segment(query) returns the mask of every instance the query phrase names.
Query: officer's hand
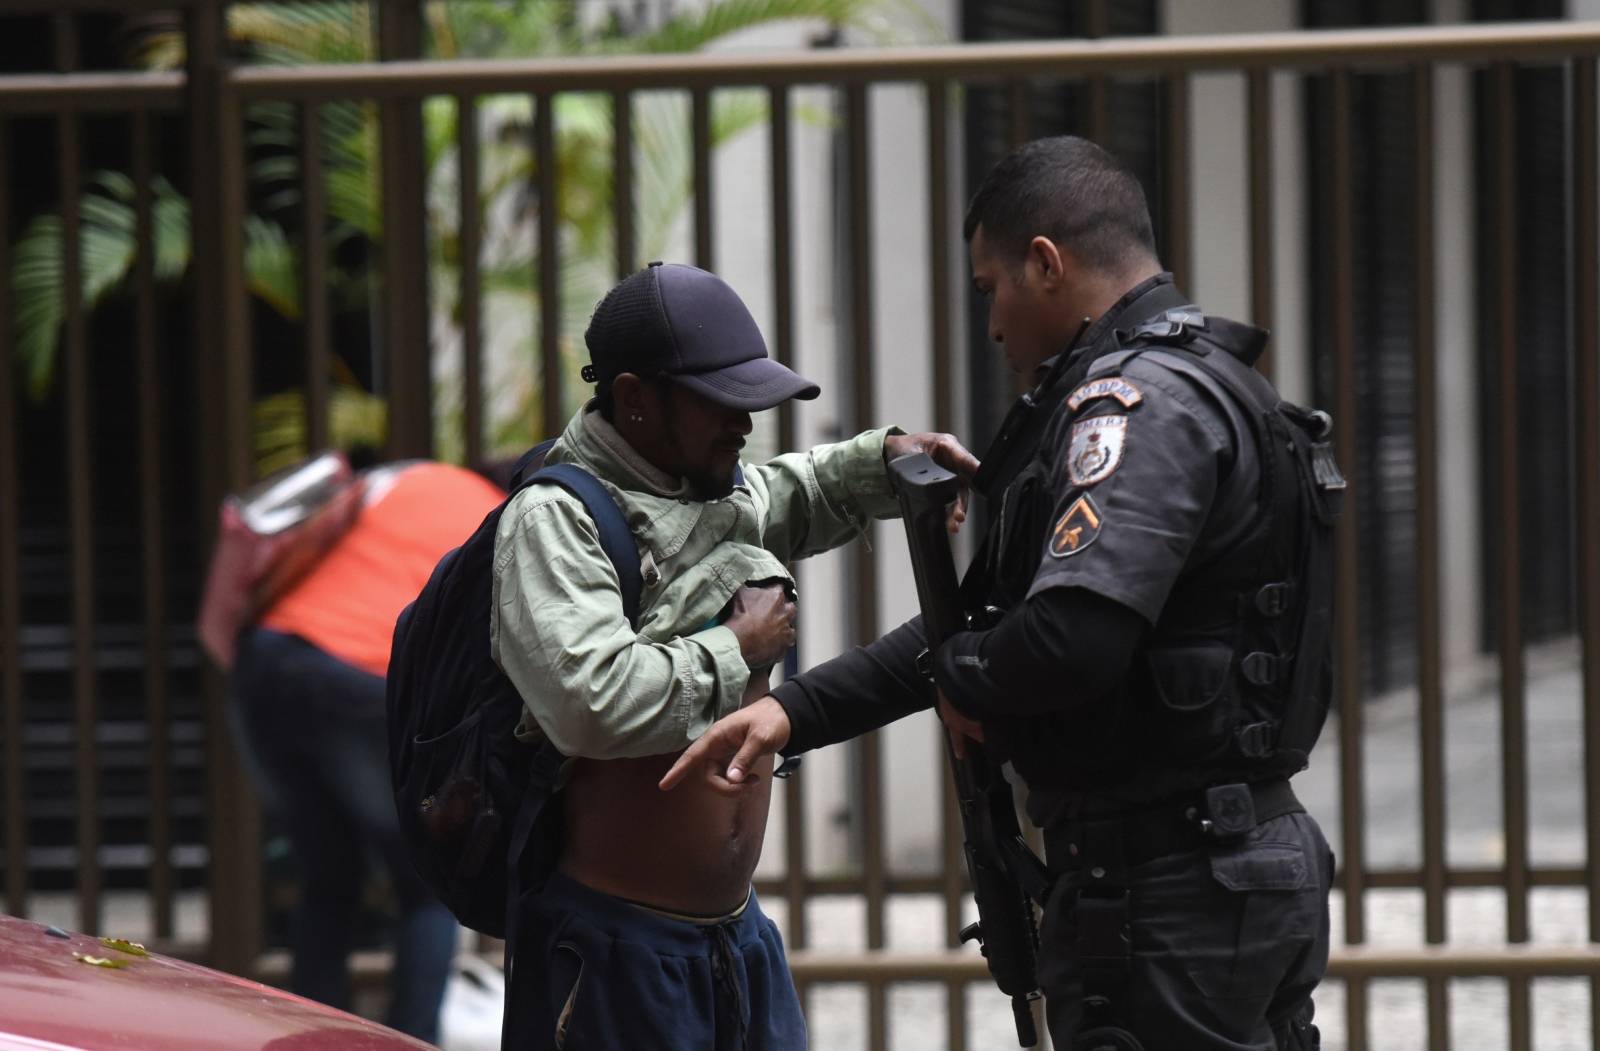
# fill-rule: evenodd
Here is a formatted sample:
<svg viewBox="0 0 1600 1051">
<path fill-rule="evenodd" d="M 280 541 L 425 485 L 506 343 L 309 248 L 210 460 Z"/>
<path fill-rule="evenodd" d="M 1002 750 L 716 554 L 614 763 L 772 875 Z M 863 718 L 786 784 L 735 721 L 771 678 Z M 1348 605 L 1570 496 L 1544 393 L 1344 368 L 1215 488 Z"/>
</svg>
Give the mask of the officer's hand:
<svg viewBox="0 0 1600 1051">
<path fill-rule="evenodd" d="M 724 623 L 739 639 L 742 656 L 750 668 L 769 667 L 778 662 L 795 642 L 796 603 L 788 598 L 787 589 L 781 584 L 746 586 L 739 589 L 729 603 L 729 612 Z"/>
<path fill-rule="evenodd" d="M 938 464 L 957 475 L 961 482 L 960 494 L 947 519 L 947 528 L 950 533 L 956 533 L 965 519 L 970 480 L 979 468 L 979 461 L 951 434 L 925 432 L 916 434 L 902 435 L 889 434 L 885 437 L 884 454 L 885 462 L 918 452 L 925 453 Z"/>
<path fill-rule="evenodd" d="M 949 734 L 953 752 L 958 759 L 965 759 L 968 739 L 981 744 L 985 740 L 981 723 L 971 719 L 961 713 L 950 703 L 941 690 L 938 694 L 937 711 Z"/>
<path fill-rule="evenodd" d="M 718 721 L 684 751 L 658 783 L 663 792 L 674 788 L 697 766 L 702 767 L 707 784 L 718 793 L 731 796 L 737 795 L 759 780 L 749 773 L 762 758 L 775 754 L 787 744 L 791 730 L 790 721 L 781 704 L 773 696 L 768 695 Z"/>
</svg>

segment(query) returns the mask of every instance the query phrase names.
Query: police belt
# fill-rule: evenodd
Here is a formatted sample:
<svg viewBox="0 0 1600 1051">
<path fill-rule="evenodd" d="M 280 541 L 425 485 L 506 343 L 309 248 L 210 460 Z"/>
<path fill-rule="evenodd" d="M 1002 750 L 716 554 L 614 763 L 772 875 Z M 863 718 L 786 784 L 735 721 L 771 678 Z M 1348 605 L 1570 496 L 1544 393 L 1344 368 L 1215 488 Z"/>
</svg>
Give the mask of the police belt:
<svg viewBox="0 0 1600 1051">
<path fill-rule="evenodd" d="M 1184 795 L 1164 805 L 1139 811 L 1091 818 L 1070 818 L 1043 828 L 1047 864 L 1052 874 L 1096 867 L 1110 870 L 1111 882 L 1120 883 L 1121 870 L 1160 857 L 1193 851 L 1243 837 L 1253 828 L 1276 817 L 1305 810 L 1286 779 L 1255 783 L 1213 786 L 1196 795 Z"/>
</svg>

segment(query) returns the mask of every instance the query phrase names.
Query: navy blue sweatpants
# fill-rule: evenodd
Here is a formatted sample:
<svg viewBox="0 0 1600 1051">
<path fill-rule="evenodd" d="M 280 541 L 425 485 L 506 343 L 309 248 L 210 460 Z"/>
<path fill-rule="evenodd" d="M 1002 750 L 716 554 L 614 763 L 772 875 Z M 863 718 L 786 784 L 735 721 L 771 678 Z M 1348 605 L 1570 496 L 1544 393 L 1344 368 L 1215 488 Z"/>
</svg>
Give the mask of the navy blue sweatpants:
<svg viewBox="0 0 1600 1051">
<path fill-rule="evenodd" d="M 753 893 L 741 915 L 716 923 L 698 923 L 671 918 L 587 888 L 556 872 L 541 891 L 527 896 L 520 911 L 521 934 L 508 986 L 503 1051 L 618 1051 L 803 1051 L 808 1046 L 805 1023 L 777 928 L 763 913 Z"/>
</svg>

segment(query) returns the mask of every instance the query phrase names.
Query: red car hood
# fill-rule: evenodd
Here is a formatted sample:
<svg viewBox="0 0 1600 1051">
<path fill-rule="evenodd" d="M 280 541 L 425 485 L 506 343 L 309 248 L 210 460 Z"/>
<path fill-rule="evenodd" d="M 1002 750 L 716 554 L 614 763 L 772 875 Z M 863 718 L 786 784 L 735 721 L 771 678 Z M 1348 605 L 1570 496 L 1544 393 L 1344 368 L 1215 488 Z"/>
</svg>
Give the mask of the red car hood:
<svg viewBox="0 0 1600 1051">
<path fill-rule="evenodd" d="M 163 1051 L 416 1051 L 430 1046 L 363 1019 L 249 980 L 158 955 L 140 955 L 84 935 L 57 932 L 37 923 L 0 915 L 0 1051 L 100 1051 L 104 1049 Z"/>
</svg>

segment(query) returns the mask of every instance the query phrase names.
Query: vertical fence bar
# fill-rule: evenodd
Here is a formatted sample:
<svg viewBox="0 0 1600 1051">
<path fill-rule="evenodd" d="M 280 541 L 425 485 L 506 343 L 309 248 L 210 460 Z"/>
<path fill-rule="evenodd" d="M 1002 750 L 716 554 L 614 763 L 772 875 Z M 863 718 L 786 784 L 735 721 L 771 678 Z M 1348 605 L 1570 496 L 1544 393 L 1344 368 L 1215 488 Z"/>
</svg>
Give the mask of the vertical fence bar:
<svg viewBox="0 0 1600 1051">
<path fill-rule="evenodd" d="M 542 366 L 542 433 L 555 433 L 564 423 L 563 381 L 560 352 L 560 307 L 559 210 L 556 171 L 554 95 L 546 90 L 536 95 L 536 157 L 539 209 L 540 358 Z"/>
<path fill-rule="evenodd" d="M 149 837 L 151 852 L 150 886 L 153 928 L 158 937 L 170 938 L 173 928 L 172 893 L 169 719 L 164 520 L 162 505 L 163 478 L 160 431 L 163 409 L 156 335 L 152 182 L 153 146 L 149 112 L 137 109 L 132 116 L 132 148 L 135 190 L 135 335 L 140 413 L 138 443 L 139 455 L 144 641 L 144 684 L 149 742 Z"/>
<path fill-rule="evenodd" d="M 1363 838 L 1363 721 L 1359 626 L 1359 564 L 1356 525 L 1361 480 L 1355 471 L 1358 424 L 1353 318 L 1353 198 L 1351 152 L 1351 73 L 1342 69 L 1332 74 L 1333 114 L 1332 295 L 1336 438 L 1336 454 L 1348 477 L 1344 509 L 1336 533 L 1337 580 L 1335 631 L 1337 703 L 1340 717 L 1342 849 L 1344 854 L 1342 876 L 1346 942 L 1357 945 L 1365 940 L 1365 863 Z M 1347 1033 L 1351 1051 L 1362 1051 L 1366 1045 L 1367 986 L 1364 979 L 1352 978 L 1347 982 Z"/>
<path fill-rule="evenodd" d="M 242 109 L 226 70 L 225 3 L 200 3 L 186 9 L 188 135 L 193 201 L 192 252 L 195 281 L 195 353 L 201 489 L 198 502 L 201 535 L 210 543 L 215 537 L 216 508 L 224 493 L 249 481 L 251 470 L 249 436 L 252 354 L 243 268 L 242 229 L 246 212 Z M 210 954 L 207 963 L 234 973 L 250 973 L 261 944 L 260 815 L 228 737 L 222 677 L 209 666 L 204 673 Z"/>
<path fill-rule="evenodd" d="M 23 735 L 26 730 L 21 669 L 20 524 L 21 491 L 17 463 L 17 419 L 13 379 L 15 366 L 12 325 L 0 322 L 0 709 L 3 713 L 4 740 L 5 848 L 5 910 L 12 915 L 26 916 L 27 850 Z M 10 199 L 11 142 L 9 121 L 0 120 L 0 275 L 11 274 L 10 241 L 11 204 Z M 11 280 L 0 280 L 0 318 L 11 318 Z"/>
<path fill-rule="evenodd" d="M 52 17 L 52 38 L 53 64 L 56 72 L 65 73 L 76 71 L 80 64 L 81 47 L 77 23 L 70 12 L 57 12 Z"/>
<path fill-rule="evenodd" d="M 1496 427 L 1497 462 L 1495 498 L 1499 511 L 1496 523 L 1495 563 L 1497 642 L 1500 670 L 1503 811 L 1507 939 L 1515 944 L 1529 940 L 1525 691 L 1520 584 L 1521 534 L 1519 492 L 1516 331 L 1517 233 L 1515 209 L 1515 117 L 1514 68 L 1506 62 L 1494 67 L 1493 136 L 1495 160 L 1494 188 L 1496 263 L 1492 280 L 1497 304 L 1497 324 L 1495 333 L 1497 390 Z M 1515 1051 L 1525 1051 L 1532 1044 L 1528 980 L 1513 977 L 1509 983 L 1509 1046 Z"/>
<path fill-rule="evenodd" d="M 57 116 L 57 159 L 62 198 L 62 266 L 65 363 L 69 537 L 71 555 L 72 679 L 75 743 L 77 884 L 80 929 L 91 932 L 100 930 L 102 874 L 99 863 L 100 776 L 98 767 L 94 579 L 91 382 L 82 291 L 81 214 L 81 131 L 77 115 L 64 113 Z"/>
<path fill-rule="evenodd" d="M 770 154 L 773 292 L 774 300 L 773 329 L 774 350 L 777 361 L 792 368 L 796 366 L 794 347 L 792 236 L 792 200 L 790 162 L 791 148 L 790 127 L 791 111 L 788 89 L 782 85 L 769 88 L 769 134 Z M 785 451 L 793 449 L 797 441 L 794 404 L 791 399 L 779 406 L 779 449 Z"/>
<path fill-rule="evenodd" d="M 1579 631 L 1581 636 L 1586 788 L 1586 871 L 1589 941 L 1600 942 L 1600 554 L 1592 540 L 1600 535 L 1600 310 L 1596 301 L 1600 273 L 1600 234 L 1597 230 L 1596 194 L 1600 191 L 1600 152 L 1597 148 L 1596 58 L 1575 58 L 1572 69 L 1574 281 L 1574 432 L 1577 439 L 1575 493 Z M 1591 1042 L 1600 1036 L 1600 978 L 1590 979 Z"/>
<path fill-rule="evenodd" d="M 1189 179 L 1189 80 L 1186 74 L 1172 73 L 1165 83 L 1165 117 L 1163 139 L 1163 163 L 1166 212 L 1164 219 L 1167 269 L 1173 273 L 1180 284 L 1192 277 L 1190 267 L 1191 213 Z"/>
<path fill-rule="evenodd" d="M 619 89 L 612 94 L 613 130 L 613 201 L 615 245 L 615 271 L 619 281 L 638 268 L 634 208 L 633 167 L 633 147 L 631 93 L 626 89 Z"/>
<path fill-rule="evenodd" d="M 1446 940 L 1445 802 L 1444 721 L 1442 678 L 1438 489 L 1436 302 L 1433 198 L 1435 184 L 1433 66 L 1424 64 L 1413 71 L 1414 137 L 1416 146 L 1414 188 L 1414 245 L 1416 293 L 1414 303 L 1414 436 L 1416 468 L 1416 524 L 1415 537 L 1420 755 L 1422 857 L 1426 942 L 1439 945 Z M 1426 988 L 1429 1051 L 1444 1051 L 1449 1041 L 1447 983 L 1442 977 L 1429 976 Z"/>
<path fill-rule="evenodd" d="M 94 932 L 100 925 L 102 875 L 99 865 L 99 782 L 96 699 L 97 669 L 95 665 L 91 455 L 92 449 L 89 365 L 86 326 L 82 301 L 81 202 L 82 186 L 80 125 L 76 115 L 62 112 L 56 118 L 58 184 L 61 189 L 62 281 L 67 434 L 65 439 L 68 501 L 72 635 L 71 691 L 74 711 L 78 920 L 80 929 Z M 76 20 L 67 12 L 52 17 L 53 60 L 57 72 L 70 73 L 79 65 L 80 47 Z"/>
<path fill-rule="evenodd" d="M 694 229 L 696 265 L 707 270 L 714 270 L 713 168 L 711 161 L 711 102 L 709 89 L 701 87 L 691 91 L 692 143 L 694 182 Z"/>
<path fill-rule="evenodd" d="M 222 328 L 224 484 L 229 491 L 237 491 L 256 477 L 252 450 L 251 409 L 254 399 L 254 348 L 244 262 L 243 228 L 248 210 L 244 108 L 229 84 L 224 94 L 215 144 L 214 177 L 221 185 L 218 237 L 220 247 Z M 219 710 L 209 733 L 215 757 L 226 766 L 210 768 L 209 777 L 228 780 L 228 808 L 213 817 L 231 823 L 221 834 L 232 837 L 228 847 L 234 858 L 231 881 L 212 902 L 213 919 L 218 911 L 233 913 L 231 952 L 237 954 L 239 966 L 253 969 L 263 947 L 264 915 L 261 815 L 259 802 L 243 771 Z"/>
<path fill-rule="evenodd" d="M 187 133 L 190 180 L 195 189 L 192 205 L 191 248 L 195 286 L 191 359 L 195 374 L 195 412 L 200 440 L 193 443 L 200 491 L 197 495 L 198 531 L 209 552 L 216 540 L 216 508 L 225 491 L 223 459 L 222 357 L 230 350 L 224 341 L 220 199 L 225 191 L 212 173 L 212 158 L 201 145 L 213 141 L 222 122 L 222 11 L 218 5 L 191 6 L 185 13 Z M 233 911 L 222 906 L 237 862 L 229 840 L 233 780 L 228 773 L 232 766 L 224 741 L 223 678 L 209 661 L 201 666 L 206 741 L 205 798 L 208 849 L 207 880 L 209 895 L 209 963 L 236 973 L 248 964 L 238 951 Z"/>
<path fill-rule="evenodd" d="M 482 334 L 480 181 L 478 110 L 475 96 L 463 92 L 456 96 L 457 117 L 459 266 L 459 286 L 461 325 L 464 450 L 465 462 L 471 467 L 484 463 L 483 359 Z"/>
<path fill-rule="evenodd" d="M 1008 82 L 1008 106 L 1009 128 L 1012 149 L 1030 140 L 1032 133 L 1032 125 L 1029 84 L 1024 80 L 1019 79 Z"/>
<path fill-rule="evenodd" d="M 1103 146 L 1110 146 L 1106 141 L 1109 132 L 1108 115 L 1108 85 L 1105 76 L 1096 75 L 1089 78 L 1086 83 L 1084 125 L 1088 139 Z M 1108 26 L 1107 0 L 1089 0 L 1084 6 L 1084 36 L 1089 39 L 1099 39 L 1107 35 Z"/>
<path fill-rule="evenodd" d="M 930 328 L 932 344 L 934 429 L 947 433 L 955 430 L 954 358 L 951 325 L 949 182 L 949 83 L 932 79 L 925 84 L 927 123 L 927 170 L 929 174 L 929 272 Z M 944 732 L 941 727 L 936 731 L 937 764 L 944 772 L 940 779 L 945 945 L 959 948 L 965 880 L 962 847 L 963 838 L 954 786 L 945 757 Z M 966 1040 L 965 982 L 954 978 L 947 983 L 947 1047 L 952 1051 L 964 1051 Z"/>
<path fill-rule="evenodd" d="M 788 366 L 794 367 L 792 224 L 790 101 L 787 87 L 776 85 L 769 89 L 769 129 L 771 216 L 771 254 L 773 282 L 773 342 L 776 359 Z M 804 948 L 809 942 L 807 915 L 806 811 L 801 784 L 791 779 L 784 787 L 785 829 L 785 892 L 788 910 L 788 941 L 794 948 Z M 797 429 L 793 404 L 788 400 L 779 407 L 778 448 L 783 451 L 792 450 L 797 444 Z"/>
<path fill-rule="evenodd" d="M 213 4 L 191 6 L 185 13 L 186 77 L 187 134 L 190 178 L 196 188 L 192 204 L 191 247 L 195 285 L 195 306 L 192 316 L 196 397 L 194 407 L 202 440 L 194 443 L 201 492 L 198 499 L 200 535 L 209 547 L 215 536 L 216 504 L 223 496 L 220 388 L 221 355 L 219 247 L 217 239 L 219 187 L 211 171 L 211 157 L 201 145 L 213 141 L 219 121 L 222 48 L 221 8 Z M 213 871 L 225 866 L 227 858 L 212 856 L 209 867 Z M 220 677 L 208 675 L 207 690 L 220 686 Z"/>
<path fill-rule="evenodd" d="M 927 161 L 929 185 L 929 256 L 930 326 L 933 375 L 933 415 L 935 429 L 948 432 L 955 430 L 954 361 L 950 312 L 952 296 L 950 285 L 950 247 L 948 147 L 949 136 L 948 84 L 940 79 L 926 83 L 927 139 Z"/>
<path fill-rule="evenodd" d="M 853 419 L 857 428 L 870 426 L 875 414 L 873 333 L 869 127 L 867 88 L 854 83 L 846 88 L 846 116 L 849 162 L 849 190 L 853 397 Z M 883 854 L 883 832 L 881 735 L 871 734 L 860 741 L 862 788 L 862 840 L 868 949 L 881 949 L 885 944 L 885 901 L 886 879 Z M 876 559 L 869 549 L 859 548 L 856 563 L 854 626 L 858 642 L 864 643 L 876 637 L 878 614 Z M 869 1048 L 887 1047 L 887 1023 L 882 983 L 869 982 Z"/>
<path fill-rule="evenodd" d="M 961 821 L 957 793 L 946 755 L 946 733 L 941 725 L 937 730 L 938 763 L 944 768 L 941 779 L 942 845 L 942 893 L 944 901 L 945 931 L 945 944 L 949 949 L 962 947 L 960 933 L 963 927 L 963 907 L 967 884 L 964 850 L 964 831 Z M 947 985 L 947 1046 L 950 1051 L 965 1051 L 967 1018 L 965 997 L 966 983 L 960 979 L 951 979 Z"/>
<path fill-rule="evenodd" d="M 1255 325 L 1268 330 L 1272 329 L 1274 309 L 1272 280 L 1274 264 L 1273 258 L 1271 140 L 1271 73 L 1266 70 L 1253 70 L 1247 75 L 1248 123 L 1249 216 L 1251 312 Z M 1259 370 L 1269 377 L 1273 374 L 1273 351 L 1270 345 L 1256 364 Z"/>
<path fill-rule="evenodd" d="M 421 102 L 415 98 L 394 98 L 379 102 L 382 152 L 383 252 L 385 307 L 384 355 L 389 406 L 389 450 L 394 457 L 427 457 L 432 451 L 431 347 L 428 291 L 425 174 L 426 157 Z M 423 51 L 423 0 L 384 0 L 370 5 L 376 20 L 379 57 L 384 61 L 421 59 Z"/>
<path fill-rule="evenodd" d="M 322 160 L 321 110 L 315 103 L 301 106 L 299 154 L 304 204 L 302 239 L 304 320 L 306 340 L 306 400 L 308 449 L 312 454 L 329 446 L 329 429 L 331 358 L 325 227 L 326 217 L 326 186 Z"/>
</svg>

